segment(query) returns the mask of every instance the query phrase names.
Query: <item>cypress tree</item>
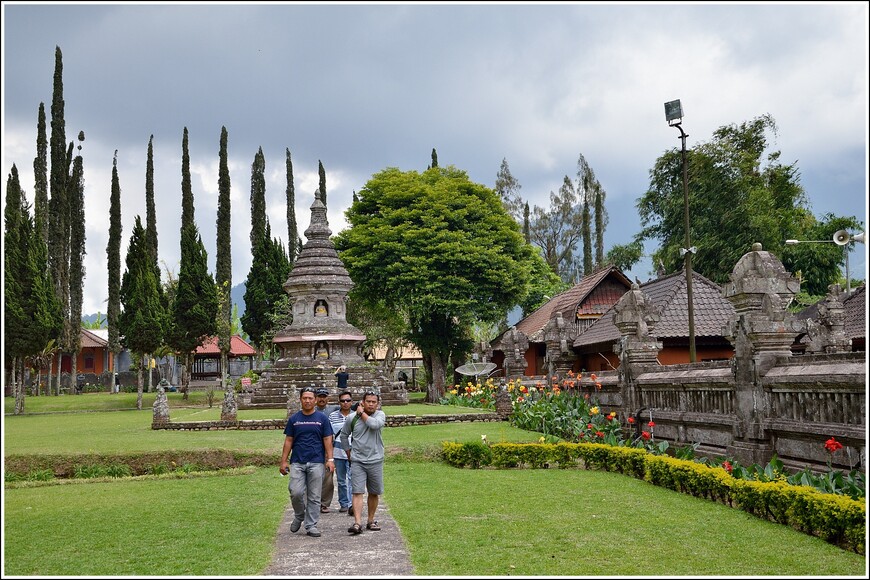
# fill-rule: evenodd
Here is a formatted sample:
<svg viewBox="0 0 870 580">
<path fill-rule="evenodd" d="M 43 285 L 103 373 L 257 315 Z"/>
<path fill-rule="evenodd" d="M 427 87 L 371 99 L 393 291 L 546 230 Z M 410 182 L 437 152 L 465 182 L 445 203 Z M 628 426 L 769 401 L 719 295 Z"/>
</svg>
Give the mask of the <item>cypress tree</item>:
<svg viewBox="0 0 870 580">
<path fill-rule="evenodd" d="M 596 179 L 594 191 L 594 209 L 595 231 L 595 258 L 596 264 L 600 265 L 604 263 L 604 232 L 608 223 L 608 217 L 604 203 L 606 195 L 599 182 Z"/>
<path fill-rule="evenodd" d="M 49 231 L 48 247 L 49 251 L 49 265 L 56 294 L 60 303 L 63 316 L 63 325 L 59 341 L 62 352 L 68 352 L 70 339 L 69 296 L 70 209 L 68 196 L 69 164 L 71 160 L 71 149 L 67 155 L 66 146 L 62 71 L 63 73 L 62 54 L 60 48 L 56 46 L 52 104 L 51 111 L 51 136 L 50 140 L 51 162 L 50 174 Z M 57 370 L 58 376 L 57 383 L 58 393 L 60 388 L 60 355 Z"/>
<path fill-rule="evenodd" d="M 77 358 L 81 343 L 81 322 L 83 291 L 83 282 L 85 274 L 84 257 L 86 250 L 85 214 L 84 205 L 84 184 L 83 161 L 81 154 L 81 143 L 85 140 L 84 132 L 80 131 L 78 136 L 79 143 L 78 148 L 79 152 L 73 163 L 73 170 L 70 182 L 70 310 L 71 331 L 69 345 L 71 355 L 71 375 L 73 382 L 77 374 Z M 74 388 L 70 391 L 76 393 Z"/>
<path fill-rule="evenodd" d="M 291 264 L 295 262 L 298 252 L 301 248 L 297 246 L 298 230 L 295 213 L 295 192 L 291 154 L 288 147 L 286 150 L 286 177 L 287 181 L 286 194 L 286 206 L 288 230 L 288 257 Z"/>
<path fill-rule="evenodd" d="M 259 240 L 254 252 L 252 264 L 247 278 L 244 298 L 246 308 L 241 320 L 243 330 L 247 333 L 260 352 L 264 350 L 263 337 L 270 329 L 271 315 L 277 314 L 277 307 L 282 298 L 286 295 L 283 286 L 289 275 L 291 266 L 283 247 L 277 239 L 272 239 L 270 227 L 267 220 L 265 235 Z"/>
<path fill-rule="evenodd" d="M 18 364 L 28 353 L 28 340 L 29 324 L 27 308 L 27 296 L 30 284 L 27 275 L 27 259 L 29 239 L 26 222 L 28 214 L 24 192 L 21 188 L 17 167 L 13 164 L 11 171 L 7 178 L 5 207 L 4 212 L 4 242 L 3 246 L 4 256 L 4 347 L 7 355 L 13 357 L 13 369 L 17 369 Z M 18 382 L 14 380 L 17 402 L 20 377 Z"/>
<path fill-rule="evenodd" d="M 320 200 L 326 207 L 327 203 L 326 178 L 326 174 L 322 162 L 318 161 L 319 167 L 319 182 Z"/>
<path fill-rule="evenodd" d="M 160 272 L 158 262 L 158 245 L 155 202 L 154 199 L 154 185 L 153 144 L 153 135 L 150 135 L 147 152 L 145 190 L 146 202 L 146 243 L 149 253 L 150 260 L 156 272 L 158 281 L 160 280 Z"/>
<path fill-rule="evenodd" d="M 222 387 L 226 390 L 227 355 L 231 346 L 231 340 L 232 306 L 229 299 L 232 286 L 231 251 L 231 236 L 230 177 L 228 168 L 227 151 L 228 134 L 226 128 L 222 127 L 220 140 L 218 192 L 219 192 L 216 228 L 217 232 L 215 282 L 218 287 L 218 292 L 225 294 L 224 300 L 219 299 L 222 307 L 218 315 L 220 322 L 219 327 L 222 331 L 217 339 L 221 352 L 221 373 Z"/>
<path fill-rule="evenodd" d="M 188 129 L 184 126 L 182 145 L 182 180 L 181 184 L 182 192 L 182 201 L 181 230 L 184 230 L 185 224 L 194 222 L 194 205 L 190 173 L 190 162 L 188 146 Z"/>
<path fill-rule="evenodd" d="M 525 202 L 524 207 L 523 235 L 527 244 L 531 244 L 530 225 L 530 211 L 529 207 L 528 202 Z"/>
<path fill-rule="evenodd" d="M 251 251 L 253 252 L 259 240 L 265 234 L 266 213 L 265 190 L 265 160 L 261 146 L 254 157 L 251 169 L 251 191 L 250 195 L 251 211 L 251 231 L 250 235 L 251 247 Z"/>
<path fill-rule="evenodd" d="M 143 379 L 143 357 L 152 353 L 162 344 L 163 338 L 165 314 L 162 306 L 158 280 L 156 279 L 148 245 L 147 234 L 140 217 L 136 216 L 133 230 L 126 257 L 126 267 L 121 286 L 120 295 L 124 308 L 119 318 L 119 324 L 123 334 L 122 344 L 136 355 L 139 365 L 137 388 L 137 409 L 142 409 Z"/>
<path fill-rule="evenodd" d="M 177 351 L 183 353 L 185 362 L 185 370 L 182 388 L 185 400 L 188 395 L 192 357 L 196 349 L 206 337 L 214 335 L 216 331 L 217 307 L 217 297 L 215 283 L 208 269 L 208 256 L 194 222 L 187 222 L 182 225 L 181 240 L 181 260 L 175 295 L 172 305 L 172 313 L 167 342 Z"/>
<path fill-rule="evenodd" d="M 435 148 L 432 149 L 431 158 L 431 167 L 429 168 L 437 168 L 438 166 L 437 153 Z"/>
<path fill-rule="evenodd" d="M 107 307 L 108 347 L 113 356 L 113 376 L 117 371 L 117 361 L 121 346 L 119 339 L 120 291 L 121 276 L 120 253 L 121 238 L 122 234 L 120 198 L 121 193 L 117 168 L 117 149 L 114 155 L 112 174 L 109 216 L 109 237 L 107 246 L 108 268 L 108 300 Z M 111 389 L 114 393 L 114 380 Z"/>
<path fill-rule="evenodd" d="M 37 133 L 37 153 L 33 163 L 35 182 L 35 199 L 34 203 L 35 225 L 44 242 L 48 243 L 48 229 L 49 225 L 48 212 L 48 175 L 46 123 L 45 108 L 44 103 L 40 102 L 38 114 Z"/>
</svg>

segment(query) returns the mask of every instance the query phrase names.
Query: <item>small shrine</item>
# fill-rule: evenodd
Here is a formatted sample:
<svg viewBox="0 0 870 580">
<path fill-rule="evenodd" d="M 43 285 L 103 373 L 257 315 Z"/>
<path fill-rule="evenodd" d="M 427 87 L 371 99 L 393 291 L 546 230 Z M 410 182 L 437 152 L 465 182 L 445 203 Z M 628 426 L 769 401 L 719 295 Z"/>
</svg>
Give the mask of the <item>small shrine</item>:
<svg viewBox="0 0 870 580">
<path fill-rule="evenodd" d="M 337 381 L 334 373 L 337 367 L 345 365 L 349 374 L 348 387 L 357 401 L 365 391 L 375 390 L 381 393 L 381 405 L 402 405 L 408 403 L 408 395 L 402 384 L 391 382 L 379 367 L 365 360 L 362 353 L 366 335 L 346 320 L 347 299 L 353 283 L 331 240 L 326 211 L 318 190 L 311 208 L 311 223 L 304 233 L 307 239 L 284 286 L 290 300 L 293 318 L 291 323 L 275 335 L 273 342 L 281 352 L 274 366 L 264 371 L 253 392 L 240 398 L 239 408 L 288 408 L 288 412 L 299 408 L 298 391 L 305 386 L 325 387 L 330 390 L 330 402 L 337 402 Z"/>
</svg>

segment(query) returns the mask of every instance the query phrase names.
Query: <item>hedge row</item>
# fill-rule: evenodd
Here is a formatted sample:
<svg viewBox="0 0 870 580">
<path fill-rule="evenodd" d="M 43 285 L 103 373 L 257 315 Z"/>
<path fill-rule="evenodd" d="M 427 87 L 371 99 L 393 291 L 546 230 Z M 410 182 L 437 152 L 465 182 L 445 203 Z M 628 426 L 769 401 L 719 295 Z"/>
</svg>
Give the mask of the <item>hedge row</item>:
<svg viewBox="0 0 870 580">
<path fill-rule="evenodd" d="M 866 512 L 864 504 L 842 495 L 824 494 L 810 487 L 792 485 L 782 481 L 764 482 L 735 479 L 725 469 L 667 456 L 652 455 L 641 449 L 588 443 L 528 444 L 503 443 L 487 445 L 482 442 L 461 443 L 443 442 L 442 458 L 452 466 L 477 468 L 490 465 L 497 468 L 525 467 L 532 468 L 552 467 L 598 469 L 625 474 L 682 493 L 719 502 L 745 511 L 757 517 L 786 525 L 805 533 L 819 537 L 842 548 L 864 555 L 866 532 Z"/>
<path fill-rule="evenodd" d="M 279 460 L 275 454 L 225 450 L 194 450 L 190 451 L 166 451 L 130 454 L 114 454 L 18 455 L 10 455 L 5 458 L 5 473 L 25 477 L 30 473 L 51 471 L 56 478 L 71 478 L 83 468 L 100 467 L 117 471 L 117 466 L 125 466 L 129 471 L 126 475 L 143 475 L 170 471 L 182 466 L 195 466 L 197 470 L 216 470 L 249 466 L 277 466 Z"/>
</svg>

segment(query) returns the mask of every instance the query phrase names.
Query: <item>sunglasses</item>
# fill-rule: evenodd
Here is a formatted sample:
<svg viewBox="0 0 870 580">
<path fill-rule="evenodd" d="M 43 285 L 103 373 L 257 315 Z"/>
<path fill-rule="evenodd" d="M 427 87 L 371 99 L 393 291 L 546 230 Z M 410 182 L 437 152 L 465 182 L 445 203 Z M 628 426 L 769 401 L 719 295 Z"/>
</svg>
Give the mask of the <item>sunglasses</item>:
<svg viewBox="0 0 870 580">
<path fill-rule="evenodd" d="M 379 397 L 379 393 L 375 391 L 366 391 L 364 394 L 364 396 L 375 396 Z"/>
<path fill-rule="evenodd" d="M 342 403 L 349 403 L 353 400 L 351 399 L 340 399 L 339 401 Z"/>
<path fill-rule="evenodd" d="M 304 387 L 301 391 L 301 393 L 314 393 L 315 389 L 314 389 L 310 387 Z"/>
</svg>

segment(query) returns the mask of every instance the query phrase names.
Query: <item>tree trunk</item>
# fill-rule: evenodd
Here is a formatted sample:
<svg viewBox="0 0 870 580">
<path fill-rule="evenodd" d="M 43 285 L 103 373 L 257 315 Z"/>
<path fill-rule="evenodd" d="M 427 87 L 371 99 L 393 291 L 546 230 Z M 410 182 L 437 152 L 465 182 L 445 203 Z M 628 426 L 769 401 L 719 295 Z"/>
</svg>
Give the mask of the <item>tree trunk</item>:
<svg viewBox="0 0 870 580">
<path fill-rule="evenodd" d="M 73 352 L 71 356 L 71 381 L 70 394 L 78 394 L 78 390 L 77 388 L 78 384 L 77 375 L 77 352 Z"/>
<path fill-rule="evenodd" d="M 118 353 L 113 351 L 112 356 L 113 363 L 112 364 L 112 374 L 110 388 L 110 393 L 116 393 L 116 386 L 115 388 L 117 374 L 118 362 Z"/>
<path fill-rule="evenodd" d="M 138 365 L 137 380 L 137 409 L 140 410 L 142 409 L 143 390 L 143 368 L 145 365 L 145 359 L 144 355 L 140 355 L 140 364 Z"/>
<path fill-rule="evenodd" d="M 58 350 L 57 357 L 58 363 L 57 361 L 56 391 L 56 395 L 60 393 L 62 373 L 61 369 L 62 363 L 63 352 Z M 52 391 L 50 379 L 48 382 L 48 390 L 47 394 L 51 395 Z"/>
<path fill-rule="evenodd" d="M 188 400 L 188 396 L 190 383 L 190 365 L 191 357 L 190 353 L 185 353 L 184 358 L 184 368 L 182 374 L 182 390 L 183 394 L 182 399 L 184 400 Z"/>
<path fill-rule="evenodd" d="M 147 392 L 152 392 L 153 382 L 151 362 L 152 355 L 147 353 L 146 358 L 148 362 L 147 367 L 147 374 L 148 372 L 147 381 Z"/>
<path fill-rule="evenodd" d="M 445 388 L 444 384 L 445 376 L 445 367 L 444 362 L 437 353 L 430 353 L 428 356 L 431 362 L 431 370 L 430 383 L 427 389 L 427 396 L 425 402 L 432 403 L 438 403 L 445 393 Z"/>
<path fill-rule="evenodd" d="M 15 398 L 15 405 L 14 414 L 18 415 L 24 413 L 24 383 L 23 360 L 21 358 L 21 379 L 14 384 Z M 18 360 L 17 357 L 13 363 L 13 367 Z"/>
<path fill-rule="evenodd" d="M 221 350 L 220 366 L 221 380 L 221 390 L 226 393 L 227 385 L 228 363 L 228 357 L 226 351 Z"/>
</svg>

